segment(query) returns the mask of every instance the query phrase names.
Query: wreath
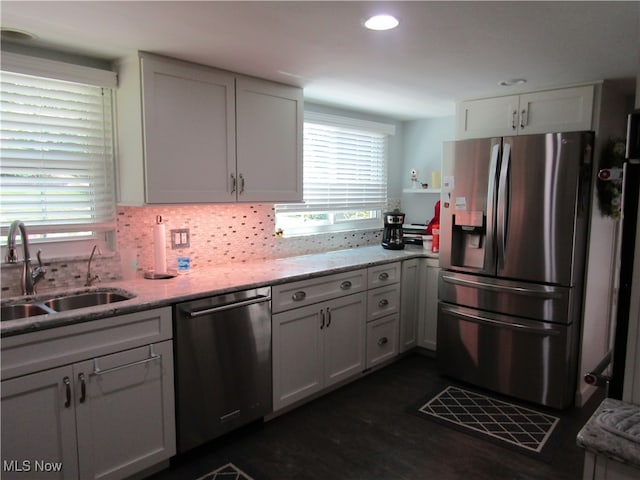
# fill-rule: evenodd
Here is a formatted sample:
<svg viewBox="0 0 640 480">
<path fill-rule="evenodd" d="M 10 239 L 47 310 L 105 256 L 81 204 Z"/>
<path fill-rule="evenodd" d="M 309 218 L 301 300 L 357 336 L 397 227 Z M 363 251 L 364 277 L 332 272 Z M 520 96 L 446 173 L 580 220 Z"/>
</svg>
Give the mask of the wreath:
<svg viewBox="0 0 640 480">
<path fill-rule="evenodd" d="M 614 219 L 619 219 L 621 214 L 621 204 L 622 180 L 603 180 L 598 177 L 596 187 L 597 185 L 598 202 L 601 213 Z M 622 138 L 608 140 L 604 147 L 600 161 L 599 170 L 614 168 L 622 168 L 625 160 L 625 148 L 626 140 Z"/>
</svg>

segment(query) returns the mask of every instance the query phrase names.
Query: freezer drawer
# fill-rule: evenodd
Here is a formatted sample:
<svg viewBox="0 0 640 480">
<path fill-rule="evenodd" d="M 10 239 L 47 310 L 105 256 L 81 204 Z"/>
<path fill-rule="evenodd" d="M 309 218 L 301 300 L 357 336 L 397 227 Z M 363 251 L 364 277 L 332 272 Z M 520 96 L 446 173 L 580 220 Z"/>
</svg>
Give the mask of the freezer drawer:
<svg viewBox="0 0 640 480">
<path fill-rule="evenodd" d="M 440 302 L 437 332 L 437 365 L 440 372 L 453 378 L 490 390 L 538 404 L 560 409 L 566 408 L 573 403 L 576 381 L 575 331 L 573 325 L 560 325 L 499 315 Z"/>
<path fill-rule="evenodd" d="M 577 322 L 580 311 L 571 307 L 574 289 L 567 287 L 552 286 L 492 278 L 446 271 L 441 271 L 439 279 L 438 294 L 441 301 L 462 306 L 549 322 L 567 324 Z"/>
</svg>

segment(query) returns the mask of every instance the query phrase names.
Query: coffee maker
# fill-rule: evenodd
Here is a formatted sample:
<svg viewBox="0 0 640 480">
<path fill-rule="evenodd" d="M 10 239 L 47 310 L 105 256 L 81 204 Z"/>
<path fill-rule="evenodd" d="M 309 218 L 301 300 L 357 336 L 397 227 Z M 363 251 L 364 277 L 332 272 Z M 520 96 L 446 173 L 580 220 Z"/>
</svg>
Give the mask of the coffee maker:
<svg viewBox="0 0 640 480">
<path fill-rule="evenodd" d="M 403 225 L 405 218 L 405 214 L 400 212 L 397 208 L 392 212 L 384 212 L 384 228 L 382 242 L 382 247 L 386 249 L 399 250 L 404 249 L 403 232 Z"/>
</svg>

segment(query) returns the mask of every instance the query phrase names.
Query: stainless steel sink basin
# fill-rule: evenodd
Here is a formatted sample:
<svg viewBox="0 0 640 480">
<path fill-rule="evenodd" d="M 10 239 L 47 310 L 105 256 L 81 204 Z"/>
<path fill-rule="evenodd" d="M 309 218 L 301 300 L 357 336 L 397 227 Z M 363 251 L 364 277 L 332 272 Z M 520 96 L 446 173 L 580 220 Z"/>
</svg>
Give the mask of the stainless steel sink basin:
<svg viewBox="0 0 640 480">
<path fill-rule="evenodd" d="M 58 312 L 107 304 L 128 300 L 133 297 L 111 291 L 95 291 L 54 298 L 43 302 L 44 305 Z"/>
<path fill-rule="evenodd" d="M 2 321 L 19 319 L 24 318 L 51 313 L 54 313 L 36 304 L 18 304 L 16 305 L 7 305 L 0 307 L 0 317 Z"/>
<path fill-rule="evenodd" d="M 6 303 L 0 306 L 0 320 L 5 321 L 31 317 L 36 315 L 53 314 L 66 311 L 109 304 L 124 301 L 135 297 L 135 295 L 125 291 L 116 289 L 105 288 L 101 289 L 88 291 L 77 291 L 49 298 L 34 299 L 26 303 Z"/>
</svg>

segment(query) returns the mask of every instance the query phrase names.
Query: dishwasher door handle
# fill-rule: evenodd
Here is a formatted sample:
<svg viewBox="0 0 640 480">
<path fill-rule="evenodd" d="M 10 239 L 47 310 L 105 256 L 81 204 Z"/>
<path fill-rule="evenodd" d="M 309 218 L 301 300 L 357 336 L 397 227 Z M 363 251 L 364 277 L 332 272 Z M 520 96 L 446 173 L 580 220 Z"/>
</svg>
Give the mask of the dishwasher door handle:
<svg viewBox="0 0 640 480">
<path fill-rule="evenodd" d="M 271 296 L 260 296 L 241 301 L 227 304 L 215 307 L 209 308 L 204 310 L 192 311 L 187 312 L 190 318 L 194 318 L 214 313 L 221 312 L 229 310 L 243 307 L 251 305 L 256 304 L 267 302 L 271 300 Z"/>
</svg>

